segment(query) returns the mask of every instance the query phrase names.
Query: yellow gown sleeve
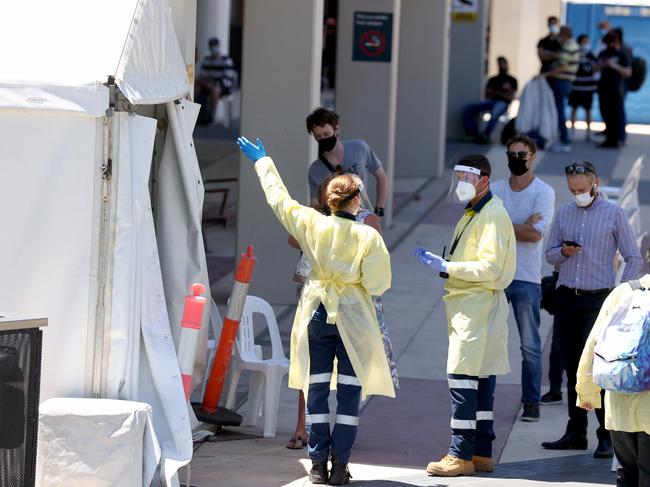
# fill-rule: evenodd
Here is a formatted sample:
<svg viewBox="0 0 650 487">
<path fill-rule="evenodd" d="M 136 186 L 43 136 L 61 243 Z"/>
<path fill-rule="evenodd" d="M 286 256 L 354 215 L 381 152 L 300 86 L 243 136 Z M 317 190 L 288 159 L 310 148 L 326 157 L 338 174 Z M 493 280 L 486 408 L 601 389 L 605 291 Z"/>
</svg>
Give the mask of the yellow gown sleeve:
<svg viewBox="0 0 650 487">
<path fill-rule="evenodd" d="M 577 379 L 576 386 L 577 398 L 576 405 L 579 406 L 583 403 L 589 403 L 595 408 L 602 408 L 600 394 L 601 388 L 595 384 L 592 379 L 593 358 L 597 335 L 602 331 L 602 326 L 606 325 L 612 312 L 616 309 L 621 295 L 620 285 L 609 295 L 603 304 L 600 312 L 587 340 L 581 356 L 577 372 Z"/>
<path fill-rule="evenodd" d="M 303 245 L 307 229 L 313 225 L 322 215 L 312 208 L 304 206 L 292 199 L 285 186 L 271 158 L 269 157 L 264 157 L 255 162 L 255 169 L 257 173 L 267 201 L 275 215 L 288 232 Z"/>
<path fill-rule="evenodd" d="M 377 232 L 368 243 L 367 252 L 363 259 L 361 266 L 361 286 L 372 296 L 380 296 L 390 288 L 391 284 L 391 271 L 390 256 L 380 235 Z"/>
<path fill-rule="evenodd" d="M 487 282 L 496 281 L 503 273 L 509 241 L 514 235 L 510 221 L 505 217 L 486 222 L 477 231 L 476 239 L 478 243 L 476 255 L 476 260 L 461 262 L 447 262 L 447 270 L 448 276 L 471 282 Z"/>
</svg>

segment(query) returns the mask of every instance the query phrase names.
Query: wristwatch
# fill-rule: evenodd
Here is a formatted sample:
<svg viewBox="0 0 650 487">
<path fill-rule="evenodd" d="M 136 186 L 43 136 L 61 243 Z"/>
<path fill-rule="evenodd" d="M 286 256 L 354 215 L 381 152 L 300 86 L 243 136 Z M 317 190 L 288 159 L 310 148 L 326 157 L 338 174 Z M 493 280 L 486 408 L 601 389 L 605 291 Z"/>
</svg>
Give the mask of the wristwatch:
<svg viewBox="0 0 650 487">
<path fill-rule="evenodd" d="M 374 213 L 379 217 L 383 217 L 384 215 L 384 208 L 382 207 L 375 207 L 374 209 Z"/>
</svg>

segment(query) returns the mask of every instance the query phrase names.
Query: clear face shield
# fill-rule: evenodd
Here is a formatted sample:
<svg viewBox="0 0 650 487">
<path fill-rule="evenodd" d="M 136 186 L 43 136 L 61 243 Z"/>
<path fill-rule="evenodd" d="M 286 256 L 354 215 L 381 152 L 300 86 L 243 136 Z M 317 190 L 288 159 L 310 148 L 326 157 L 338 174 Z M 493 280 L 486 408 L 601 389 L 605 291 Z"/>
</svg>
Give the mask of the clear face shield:
<svg viewBox="0 0 650 487">
<path fill-rule="evenodd" d="M 481 179 L 481 171 L 477 168 L 461 165 L 455 165 L 447 196 L 447 202 L 452 203 L 466 203 L 472 200 L 477 194 L 477 186 Z"/>
</svg>

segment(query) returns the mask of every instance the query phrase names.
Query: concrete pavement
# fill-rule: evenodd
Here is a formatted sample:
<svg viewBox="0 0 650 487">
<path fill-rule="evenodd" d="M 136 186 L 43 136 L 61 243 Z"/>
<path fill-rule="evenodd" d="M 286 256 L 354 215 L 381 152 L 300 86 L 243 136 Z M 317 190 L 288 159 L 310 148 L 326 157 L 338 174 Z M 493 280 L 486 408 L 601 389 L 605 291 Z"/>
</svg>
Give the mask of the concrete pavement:
<svg viewBox="0 0 650 487">
<path fill-rule="evenodd" d="M 519 422 L 520 364 L 519 338 L 512 316 L 510 320 L 509 353 L 512 372 L 499 377 L 495 409 L 499 463 L 494 473 L 474 477 L 449 479 L 426 476 L 425 462 L 443 456 L 449 440 L 449 405 L 445 370 L 447 343 L 446 326 L 442 301 L 443 282 L 413 260 L 410 253 L 415 246 L 423 246 L 439 252 L 448 244 L 460 208 L 444 203 L 448 180 L 431 181 L 414 179 L 396 181 L 396 207 L 395 224 L 383 233 L 391 251 L 393 270 L 393 287 L 384 297 L 385 318 L 390 331 L 403 388 L 394 404 L 383 398 L 372 398 L 364 404 L 358 440 L 352 458 L 353 485 L 379 487 L 418 486 L 543 486 L 558 483 L 568 486 L 614 485 L 615 479 L 608 460 L 596 460 L 592 456 L 596 443 L 594 414 L 590 413 L 589 450 L 561 452 L 541 449 L 540 442 L 559 438 L 563 434 L 566 421 L 566 406 L 543 406 L 539 423 Z M 191 484 L 198 487 L 269 487 L 310 485 L 305 476 L 310 464 L 305 450 L 286 450 L 285 445 L 295 426 L 297 393 L 287 388 L 284 380 L 276 438 L 261 438 L 261 419 L 256 427 L 232 428 L 236 432 L 259 437 L 229 441 L 229 435 L 216 435 L 217 442 L 198 444 L 191 467 Z M 594 162 L 606 183 L 620 183 L 634 160 L 650 146 L 648 135 L 630 135 L 625 149 L 609 151 L 595 149 L 592 144 L 577 141 L 571 154 L 539 153 L 536 174 L 555 188 L 557 205 L 570 201 L 563 171 L 564 166 L 578 158 Z M 447 159 L 450 163 L 461 153 L 484 152 L 493 164 L 493 180 L 508 175 L 503 146 L 477 146 L 466 144 L 448 144 Z M 232 258 L 235 254 L 229 249 L 231 228 L 206 227 L 207 243 L 212 255 Z M 643 229 L 650 229 L 650 165 L 645 165 L 640 191 Z M 287 354 L 293 307 L 277 307 L 276 311 Z M 219 166 L 226 168 L 235 151 L 224 144 L 226 154 L 202 165 L 205 174 L 220 173 Z M 226 274 L 211 287 L 219 305 L 224 304 L 232 282 L 232 275 Z M 551 317 L 543 311 L 541 330 L 543 344 L 550 339 Z M 246 380 L 240 385 L 237 403 L 245 410 Z M 262 333 L 257 339 L 267 348 L 268 342 Z M 544 265 L 543 275 L 550 273 L 550 266 Z M 414 199 L 412 193 L 417 187 L 420 195 Z"/>
</svg>

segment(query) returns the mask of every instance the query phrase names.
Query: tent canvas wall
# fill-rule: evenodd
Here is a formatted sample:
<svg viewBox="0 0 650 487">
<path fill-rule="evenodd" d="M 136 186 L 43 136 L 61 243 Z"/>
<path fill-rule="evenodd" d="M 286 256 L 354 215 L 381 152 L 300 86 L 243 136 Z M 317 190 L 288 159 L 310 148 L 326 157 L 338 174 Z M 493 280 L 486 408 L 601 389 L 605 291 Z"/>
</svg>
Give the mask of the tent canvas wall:
<svg viewBox="0 0 650 487">
<path fill-rule="evenodd" d="M 176 483 L 175 471 L 191 459 L 192 445 L 189 415 L 184 397 L 175 348 L 184 296 L 191 282 L 208 283 L 200 226 L 203 188 L 191 139 L 197 106 L 183 99 L 189 89 L 186 72 L 173 28 L 168 0 L 124 0 L 120 2 L 70 0 L 63 3 L 40 0 L 23 0 L 3 6 L 7 26 L 0 31 L 2 45 L 16 47 L 4 50 L 0 87 L 0 143 L 3 148 L 0 165 L 0 310 L 47 316 L 50 324 L 44 335 L 41 401 L 52 397 L 106 397 L 146 402 L 153 406 L 155 431 L 161 445 L 161 477 L 164 484 Z M 157 168 L 155 229 L 149 189 L 152 152 L 156 137 L 165 136 L 163 155 Z M 160 128 L 157 119 L 138 114 L 154 111 L 145 107 L 160 104 L 171 129 Z M 206 325 L 196 358 L 205 357 Z"/>
</svg>

